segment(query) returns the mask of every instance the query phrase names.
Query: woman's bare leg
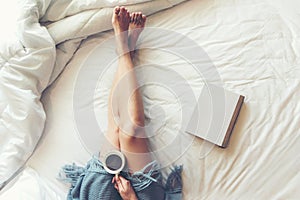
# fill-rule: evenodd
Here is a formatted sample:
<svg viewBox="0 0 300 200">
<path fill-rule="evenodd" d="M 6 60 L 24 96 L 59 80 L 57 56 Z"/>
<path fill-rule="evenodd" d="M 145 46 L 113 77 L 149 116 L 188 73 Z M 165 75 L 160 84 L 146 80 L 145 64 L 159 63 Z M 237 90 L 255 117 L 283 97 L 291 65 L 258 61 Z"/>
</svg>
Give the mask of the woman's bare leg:
<svg viewBox="0 0 300 200">
<path fill-rule="evenodd" d="M 115 33 L 117 49 L 119 55 L 118 68 L 114 79 L 112 88 L 109 99 L 108 121 L 109 120 L 107 139 L 110 141 L 124 153 L 126 157 L 128 166 L 131 170 L 136 171 L 142 168 L 151 161 L 151 157 L 149 153 L 148 142 L 144 129 L 144 111 L 142 99 L 138 89 L 138 84 L 137 82 L 131 55 L 130 54 L 128 40 L 128 29 L 131 19 L 128 11 L 123 7 L 119 8 L 115 8 L 112 21 Z M 135 44 L 139 34 L 135 37 L 129 36 L 131 39 L 130 43 Z M 118 136 L 116 140 L 116 135 Z"/>
<path fill-rule="evenodd" d="M 102 150 L 107 150 L 116 149 L 120 150 L 119 135 L 118 137 L 119 129 L 119 115 L 118 106 L 116 101 L 112 102 L 112 93 L 113 89 L 110 92 L 109 98 L 108 109 L 108 129 L 106 135 L 107 140 L 109 141 L 109 145 L 106 144 L 104 149 Z M 135 12 L 130 14 L 130 20 L 128 32 L 128 44 L 130 52 L 131 58 L 133 61 L 135 51 L 136 43 L 145 25 L 146 20 L 146 16 L 144 14 L 143 16 L 141 12 Z M 118 74 L 116 74 L 112 86 L 112 88 L 115 88 L 119 79 Z M 115 15 L 119 15 L 121 7 L 117 7 L 114 9 Z"/>
</svg>

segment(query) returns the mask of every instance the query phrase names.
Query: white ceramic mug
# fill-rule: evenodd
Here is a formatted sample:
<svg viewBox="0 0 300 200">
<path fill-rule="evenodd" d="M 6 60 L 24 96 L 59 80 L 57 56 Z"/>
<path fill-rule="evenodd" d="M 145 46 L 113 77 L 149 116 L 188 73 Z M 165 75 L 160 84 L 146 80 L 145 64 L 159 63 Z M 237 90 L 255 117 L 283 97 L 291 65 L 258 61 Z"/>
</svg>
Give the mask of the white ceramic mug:
<svg viewBox="0 0 300 200">
<path fill-rule="evenodd" d="M 118 174 L 124 169 L 126 161 L 124 154 L 121 152 L 116 150 L 112 150 L 114 151 L 111 151 L 105 155 L 103 166 L 106 171 L 111 174 Z"/>
</svg>

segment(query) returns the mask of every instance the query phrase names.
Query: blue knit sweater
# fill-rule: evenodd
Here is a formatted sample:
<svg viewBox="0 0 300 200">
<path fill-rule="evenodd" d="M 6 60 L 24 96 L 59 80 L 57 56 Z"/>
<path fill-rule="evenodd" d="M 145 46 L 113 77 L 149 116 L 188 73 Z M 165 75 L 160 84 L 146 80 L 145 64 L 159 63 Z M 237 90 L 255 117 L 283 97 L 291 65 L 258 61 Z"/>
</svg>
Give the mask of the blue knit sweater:
<svg viewBox="0 0 300 200">
<path fill-rule="evenodd" d="M 72 165 L 66 165 L 62 168 L 62 172 L 58 175 L 61 179 L 72 184 L 68 194 L 67 200 L 122 200 L 122 199 L 111 181 L 113 176 L 105 171 L 101 162 L 96 158 L 92 158 L 88 163 L 86 167 L 81 167 L 74 164 Z M 131 182 L 131 184 L 134 189 L 139 200 L 181 200 L 182 196 L 182 182 L 181 178 L 182 166 L 176 166 L 169 175 L 165 184 L 163 187 L 161 173 L 157 162 L 153 161 L 146 166 L 140 171 L 136 172 L 131 175 L 128 173 L 122 171 L 120 175 L 124 177 Z M 144 170 L 151 168 L 146 172 Z"/>
</svg>

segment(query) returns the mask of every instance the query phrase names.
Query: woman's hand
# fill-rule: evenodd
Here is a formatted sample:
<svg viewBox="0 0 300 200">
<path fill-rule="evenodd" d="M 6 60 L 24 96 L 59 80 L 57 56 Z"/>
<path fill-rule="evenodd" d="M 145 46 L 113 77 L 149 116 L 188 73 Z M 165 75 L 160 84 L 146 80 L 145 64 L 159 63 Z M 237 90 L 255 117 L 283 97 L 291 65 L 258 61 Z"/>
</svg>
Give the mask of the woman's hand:
<svg viewBox="0 0 300 200">
<path fill-rule="evenodd" d="M 112 180 L 112 183 L 114 183 L 114 186 L 121 196 L 123 200 L 138 200 L 136 195 L 131 185 L 130 181 L 121 176 L 117 175 L 116 174 Z"/>
</svg>

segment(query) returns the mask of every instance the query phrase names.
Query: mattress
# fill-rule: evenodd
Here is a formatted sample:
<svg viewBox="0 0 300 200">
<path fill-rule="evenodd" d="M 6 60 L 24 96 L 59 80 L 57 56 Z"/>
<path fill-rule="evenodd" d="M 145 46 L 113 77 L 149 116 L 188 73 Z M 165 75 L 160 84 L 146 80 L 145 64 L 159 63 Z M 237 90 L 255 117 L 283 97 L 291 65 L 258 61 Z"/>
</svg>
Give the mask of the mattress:
<svg viewBox="0 0 300 200">
<path fill-rule="evenodd" d="M 189 200 L 210 199 L 299 199 L 300 173 L 300 134 L 299 130 L 300 118 L 300 13 L 296 10 L 298 1 L 255 1 L 232 0 L 208 1 L 189 0 L 174 7 L 149 16 L 147 22 L 148 28 L 144 30 L 138 43 L 138 55 L 136 63 L 139 68 L 137 75 L 142 87 L 146 118 L 149 123 L 149 132 L 156 133 L 150 137 L 152 149 L 159 154 L 157 159 L 162 163 L 164 176 L 172 165 L 183 164 L 183 199 Z M 83 166 L 99 149 L 102 137 L 94 130 L 105 131 L 107 123 L 107 100 L 111 83 L 116 66 L 116 59 L 113 32 L 109 30 L 84 39 L 59 77 L 43 92 L 42 101 L 47 117 L 43 134 L 34 152 L 20 173 L 6 186 L 0 192 L 0 199 L 65 199 L 69 186 L 57 179 L 60 169 L 64 164 L 75 163 Z M 206 82 L 217 84 L 228 90 L 245 96 L 245 102 L 242 108 L 228 147 L 223 149 L 188 134 L 183 131 L 192 110 L 193 97 L 197 98 Z"/>
</svg>

